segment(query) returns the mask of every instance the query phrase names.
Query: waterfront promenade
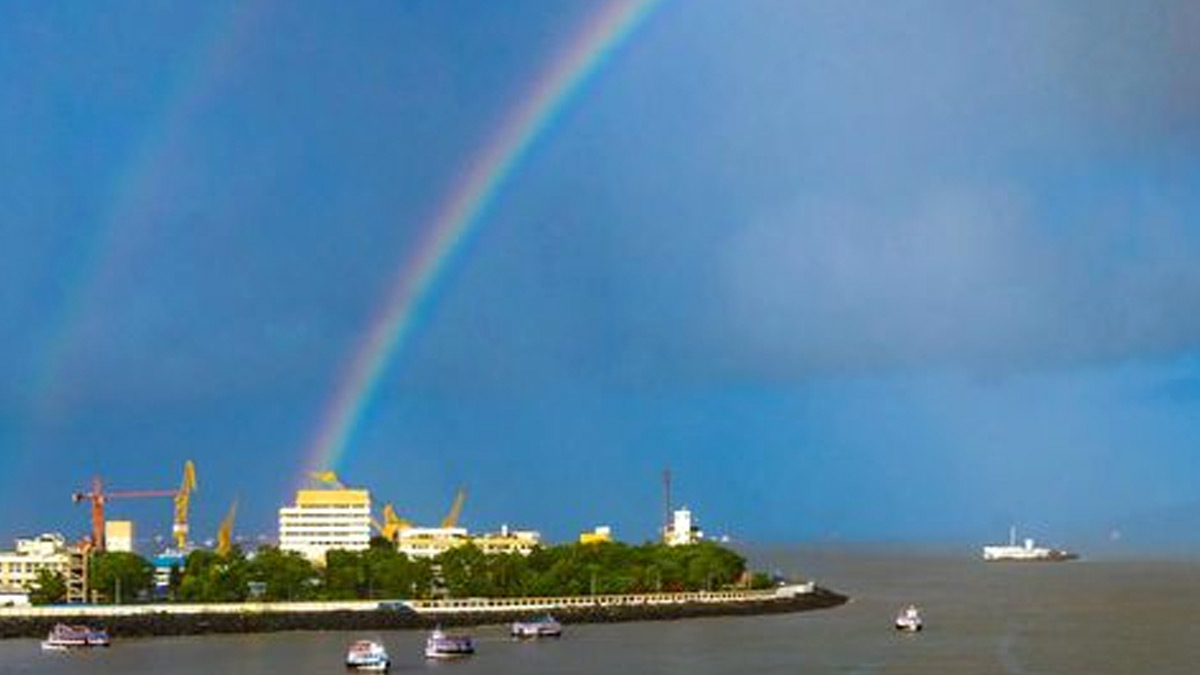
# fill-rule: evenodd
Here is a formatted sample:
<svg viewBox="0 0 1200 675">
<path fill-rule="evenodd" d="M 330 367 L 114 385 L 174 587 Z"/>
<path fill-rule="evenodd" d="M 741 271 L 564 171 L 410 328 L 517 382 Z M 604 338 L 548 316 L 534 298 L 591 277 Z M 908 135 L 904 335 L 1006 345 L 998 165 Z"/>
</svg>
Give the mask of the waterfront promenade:
<svg viewBox="0 0 1200 675">
<path fill-rule="evenodd" d="M 551 612 L 567 623 L 673 619 L 697 616 L 791 612 L 835 606 L 846 601 L 845 597 L 810 583 L 759 590 L 741 590 L 520 598 L 474 598 L 431 600 L 397 600 L 188 604 L 69 605 L 0 608 L 0 637 L 39 637 L 56 622 L 79 622 L 103 625 L 116 635 L 168 635 L 289 630 L 422 628 L 437 625 L 474 625 L 507 622 L 533 614 Z"/>
</svg>

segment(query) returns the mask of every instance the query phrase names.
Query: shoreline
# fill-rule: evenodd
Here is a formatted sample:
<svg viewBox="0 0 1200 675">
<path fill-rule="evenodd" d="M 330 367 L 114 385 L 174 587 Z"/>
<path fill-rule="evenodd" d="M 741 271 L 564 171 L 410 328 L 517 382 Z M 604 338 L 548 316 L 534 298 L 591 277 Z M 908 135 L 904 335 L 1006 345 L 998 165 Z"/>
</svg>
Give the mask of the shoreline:
<svg viewBox="0 0 1200 675">
<path fill-rule="evenodd" d="M 276 632 L 310 630 L 406 630 L 429 629 L 435 626 L 473 626 L 503 624 L 550 611 L 563 624 L 607 623 L 641 621 L 661 621 L 703 617 L 761 615 L 830 609 L 848 602 L 848 596 L 812 584 L 788 591 L 658 594 L 631 596 L 583 596 L 567 598 L 505 599 L 480 599 L 430 602 L 382 601 L 337 603 L 248 603 L 210 606 L 134 605 L 110 606 L 7 608 L 0 610 L 0 639 L 43 638 L 55 623 L 82 623 L 104 628 L 115 638 Z"/>
</svg>

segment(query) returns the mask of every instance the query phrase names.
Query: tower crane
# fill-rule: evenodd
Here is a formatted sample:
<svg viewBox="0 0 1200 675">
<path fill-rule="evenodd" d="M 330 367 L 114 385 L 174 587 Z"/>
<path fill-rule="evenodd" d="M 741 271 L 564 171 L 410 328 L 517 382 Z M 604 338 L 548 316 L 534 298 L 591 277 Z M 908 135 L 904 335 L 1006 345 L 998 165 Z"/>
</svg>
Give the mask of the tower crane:
<svg viewBox="0 0 1200 675">
<path fill-rule="evenodd" d="M 465 490 L 459 488 L 454 501 L 450 510 L 441 523 L 441 528 L 453 528 L 457 527 L 458 520 L 461 514 L 466 495 Z"/>
<path fill-rule="evenodd" d="M 391 503 L 386 503 L 382 509 L 383 522 L 371 515 L 371 524 L 380 535 L 392 542 L 396 542 L 398 533 L 413 526 L 411 522 L 399 517 Z M 347 489 L 347 487 L 333 470 L 311 471 L 308 476 L 318 483 L 337 489 Z"/>
<path fill-rule="evenodd" d="M 331 470 L 324 470 L 322 471 L 315 471 L 309 472 L 309 476 L 318 483 L 340 490 L 347 489 L 347 486 L 341 482 L 336 472 Z"/>
<path fill-rule="evenodd" d="M 93 551 L 105 551 L 105 507 L 108 501 L 112 499 L 171 497 L 176 499 L 176 521 L 174 530 L 178 541 L 179 516 L 182 512 L 184 520 L 182 529 L 186 538 L 186 518 L 188 497 L 184 497 L 181 511 L 179 498 L 185 486 L 188 493 L 195 487 L 195 475 L 194 466 L 190 460 L 185 463 L 183 486 L 178 490 L 133 490 L 105 491 L 101 477 L 93 476 L 91 491 L 87 492 L 77 492 L 72 494 L 72 500 L 76 503 L 88 500 L 91 504 L 91 520 L 92 532 L 89 544 Z M 190 475 L 191 481 L 187 481 Z"/>
<path fill-rule="evenodd" d="M 184 467 L 184 471 L 180 486 L 174 497 L 175 513 L 175 519 L 172 531 L 176 542 L 176 546 L 181 552 L 186 547 L 189 530 L 188 519 L 191 493 L 197 490 L 197 484 L 194 463 L 190 460 L 186 460 Z"/>
<path fill-rule="evenodd" d="M 235 498 L 227 514 L 220 524 L 217 535 L 216 553 L 222 557 L 227 557 L 232 550 L 232 533 L 238 505 L 238 500 Z"/>
<path fill-rule="evenodd" d="M 394 508 L 393 504 L 387 503 L 382 507 L 383 522 L 381 523 L 372 516 L 372 524 L 382 537 L 394 543 L 396 542 L 400 532 L 413 527 L 412 523 L 405 519 L 399 517 Z"/>
</svg>

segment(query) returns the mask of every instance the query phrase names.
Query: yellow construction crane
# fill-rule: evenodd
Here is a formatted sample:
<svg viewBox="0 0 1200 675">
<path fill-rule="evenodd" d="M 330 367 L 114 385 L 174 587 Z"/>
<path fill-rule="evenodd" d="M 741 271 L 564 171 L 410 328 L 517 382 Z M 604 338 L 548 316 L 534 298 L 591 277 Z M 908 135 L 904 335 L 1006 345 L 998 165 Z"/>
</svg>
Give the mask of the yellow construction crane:
<svg viewBox="0 0 1200 675">
<path fill-rule="evenodd" d="M 372 524 L 382 537 L 392 542 L 396 542 L 400 531 L 413 527 L 412 523 L 399 517 L 391 503 L 387 503 L 383 507 L 382 511 L 383 519 L 382 523 L 372 516 Z"/>
<path fill-rule="evenodd" d="M 456 528 L 466 496 L 465 490 L 459 489 L 451 508 L 441 524 L 441 528 Z"/>
<path fill-rule="evenodd" d="M 227 557 L 232 550 L 232 541 L 233 537 L 232 533 L 238 505 L 238 500 L 235 498 L 227 514 L 220 524 L 217 535 L 216 553 L 222 557 Z"/>
<path fill-rule="evenodd" d="M 322 484 L 338 489 L 346 489 L 346 487 L 340 480 L 336 472 L 329 470 L 315 471 L 309 472 L 309 476 L 316 481 Z"/>
<path fill-rule="evenodd" d="M 186 460 L 180 487 L 174 496 L 175 518 L 172 531 L 178 549 L 182 551 L 186 547 L 189 531 L 188 519 L 191 493 L 197 490 L 197 483 L 194 463 L 190 460 Z"/>
</svg>

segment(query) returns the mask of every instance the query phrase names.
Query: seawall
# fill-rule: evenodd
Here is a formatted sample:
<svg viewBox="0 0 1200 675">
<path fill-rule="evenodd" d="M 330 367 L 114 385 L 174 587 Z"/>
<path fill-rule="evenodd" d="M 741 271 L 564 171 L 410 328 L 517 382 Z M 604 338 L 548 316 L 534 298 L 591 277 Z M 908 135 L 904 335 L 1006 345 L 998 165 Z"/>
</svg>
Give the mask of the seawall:
<svg viewBox="0 0 1200 675">
<path fill-rule="evenodd" d="M 176 604 L 101 606 L 65 606 L 0 609 L 0 638 L 43 637 L 55 623 L 83 623 L 106 628 L 116 637 L 268 632 L 295 630 L 360 630 L 425 629 L 437 625 L 456 626 L 501 624 L 551 611 L 562 623 L 589 623 L 668 620 L 708 616 L 750 615 L 806 611 L 833 607 L 845 603 L 848 597 L 811 584 L 763 591 L 733 591 L 698 593 L 578 596 L 564 598 L 470 599 L 431 601 L 378 601 L 188 605 Z"/>
</svg>

